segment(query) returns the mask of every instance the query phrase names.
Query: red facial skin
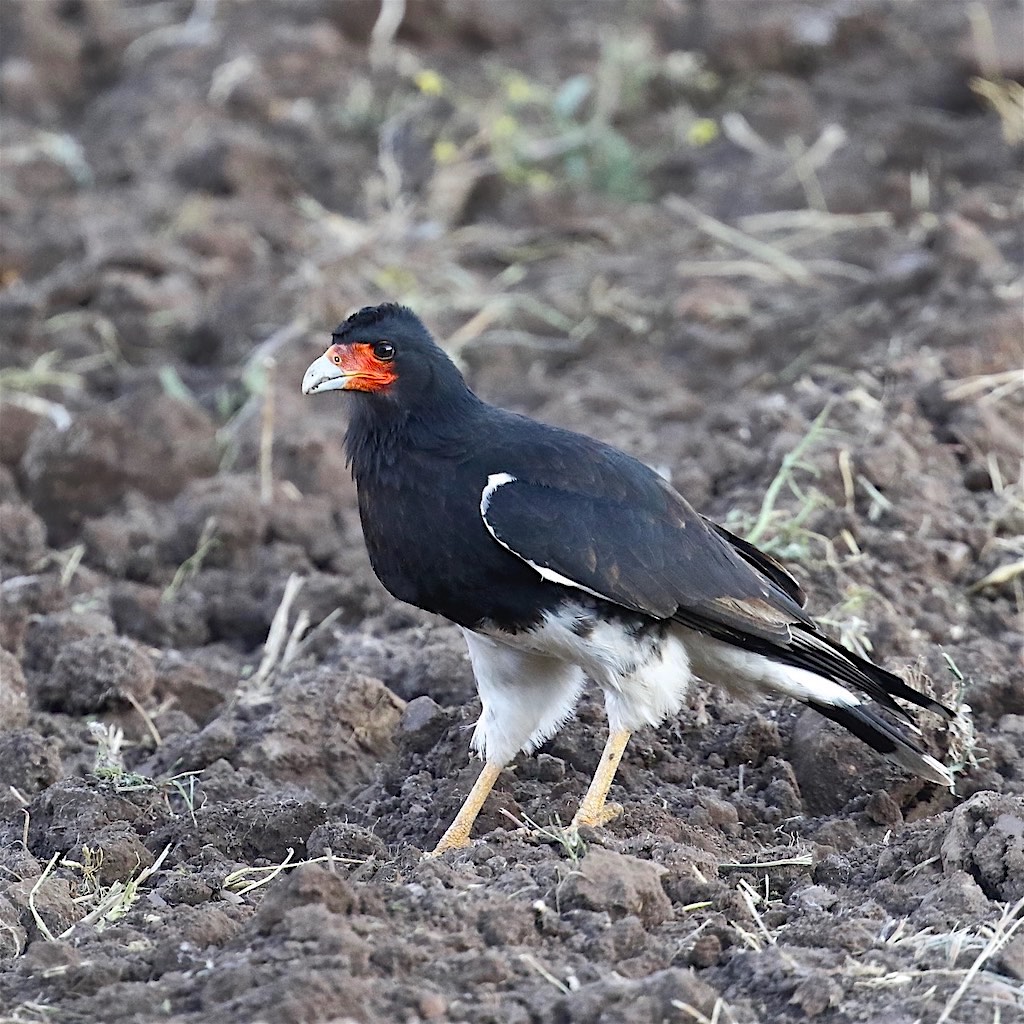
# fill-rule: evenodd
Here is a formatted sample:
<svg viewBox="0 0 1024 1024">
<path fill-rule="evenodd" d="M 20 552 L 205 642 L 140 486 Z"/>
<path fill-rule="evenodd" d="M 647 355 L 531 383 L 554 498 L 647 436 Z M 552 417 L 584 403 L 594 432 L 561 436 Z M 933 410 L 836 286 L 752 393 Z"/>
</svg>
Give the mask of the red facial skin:
<svg viewBox="0 0 1024 1024">
<path fill-rule="evenodd" d="M 374 355 L 374 345 L 367 343 L 335 344 L 326 351 L 325 356 L 348 376 L 343 390 L 358 390 L 368 392 L 383 392 L 397 380 L 397 375 L 391 362 L 382 360 Z"/>
</svg>

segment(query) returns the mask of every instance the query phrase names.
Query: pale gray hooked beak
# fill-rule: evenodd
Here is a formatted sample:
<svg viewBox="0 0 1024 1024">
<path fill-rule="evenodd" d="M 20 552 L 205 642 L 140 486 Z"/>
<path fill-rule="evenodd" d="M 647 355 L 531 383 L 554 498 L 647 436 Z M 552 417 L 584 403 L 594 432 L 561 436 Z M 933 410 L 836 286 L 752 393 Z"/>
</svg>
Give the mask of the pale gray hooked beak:
<svg viewBox="0 0 1024 1024">
<path fill-rule="evenodd" d="M 352 375 L 333 362 L 324 354 L 313 361 L 305 372 L 301 385 L 303 394 L 307 395 L 332 390 L 341 390 L 345 388 Z"/>
</svg>

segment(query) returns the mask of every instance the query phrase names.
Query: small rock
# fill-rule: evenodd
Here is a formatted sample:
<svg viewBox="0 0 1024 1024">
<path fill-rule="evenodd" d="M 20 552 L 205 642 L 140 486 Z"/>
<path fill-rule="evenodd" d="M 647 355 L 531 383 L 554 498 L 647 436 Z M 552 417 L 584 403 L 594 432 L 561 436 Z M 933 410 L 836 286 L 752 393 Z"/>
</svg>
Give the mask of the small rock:
<svg viewBox="0 0 1024 1024">
<path fill-rule="evenodd" d="M 898 804 L 886 790 L 875 790 L 869 799 L 865 809 L 869 819 L 877 824 L 894 828 L 903 823 L 903 814 Z"/>
<path fill-rule="evenodd" d="M 155 857 L 143 844 L 133 829 L 124 822 L 115 822 L 101 829 L 84 844 L 89 846 L 98 863 L 96 876 L 101 885 L 108 886 L 116 882 L 126 882 L 143 868 L 150 867 L 154 863 Z M 84 851 L 79 847 L 74 853 L 73 859 L 83 861 Z"/>
<path fill-rule="evenodd" d="M 263 541 L 267 526 L 266 515 L 261 505 L 256 481 L 243 476 L 219 476 L 190 482 L 174 502 L 177 529 L 169 544 L 169 561 L 178 564 L 193 556 L 205 538 L 212 538 L 203 562 L 206 566 L 232 566 Z"/>
<path fill-rule="evenodd" d="M 347 795 L 368 782 L 377 764 L 393 750 L 394 736 L 405 704 L 378 680 L 351 672 L 337 672 L 326 665 L 290 672 L 277 686 L 274 702 L 267 712 L 237 725 L 238 749 L 232 760 L 236 767 L 251 767 L 278 781 L 297 782 L 325 800 Z M 225 721 L 224 714 L 212 724 Z"/>
<path fill-rule="evenodd" d="M 562 781 L 566 774 L 566 765 L 564 759 L 542 752 L 527 758 L 520 762 L 517 772 L 519 778 L 523 780 L 529 779 L 550 785 Z"/>
<path fill-rule="evenodd" d="M 20 664 L 13 654 L 0 647 L 0 730 L 10 730 L 25 725 L 28 719 L 28 702 L 26 682 Z"/>
<path fill-rule="evenodd" d="M 46 529 L 41 519 L 28 507 L 20 503 L 6 502 L 0 504 L 0 562 L 19 572 L 29 572 L 36 568 L 46 553 Z"/>
<path fill-rule="evenodd" d="M 4 897 L 0 895 L 0 961 L 11 959 L 20 955 L 25 949 L 27 941 L 27 931 L 20 923 L 20 916 L 16 907 Z"/>
<path fill-rule="evenodd" d="M 357 897 L 351 885 L 339 875 L 331 872 L 317 864 L 304 864 L 273 885 L 265 896 L 254 921 L 255 930 L 261 934 L 270 934 L 284 919 L 288 912 L 302 906 L 315 905 L 326 914 L 350 915 L 357 908 Z"/>
<path fill-rule="evenodd" d="M 569 876 L 565 883 L 562 898 L 568 904 L 594 911 L 606 911 L 618 919 L 632 913 L 648 926 L 660 924 L 671 916 L 672 910 L 671 902 L 661 885 L 661 878 L 667 870 L 659 864 L 593 846 L 582 861 L 577 872 Z"/>
<path fill-rule="evenodd" d="M 305 494 L 299 499 L 276 495 L 268 510 L 270 535 L 274 539 L 300 545 L 314 564 L 318 566 L 327 566 L 340 555 L 346 543 L 346 534 L 344 524 L 336 513 L 334 502 L 325 495 Z"/>
<path fill-rule="evenodd" d="M 162 881 L 159 887 L 159 895 L 171 906 L 198 906 L 210 901 L 213 896 L 214 890 L 203 878 L 195 875 L 175 875 Z"/>
<path fill-rule="evenodd" d="M 118 632 L 151 646 L 163 648 L 199 648 L 208 642 L 210 633 L 207 617 L 207 605 L 203 594 L 194 587 L 185 587 L 170 599 L 164 599 L 164 592 L 160 588 L 126 581 L 114 586 L 110 593 L 110 610 Z"/>
<path fill-rule="evenodd" d="M 528 906 L 509 903 L 499 909 L 490 908 L 481 912 L 478 925 L 481 936 L 488 946 L 502 947 L 523 945 L 532 937 L 536 935 L 535 912 Z"/>
<path fill-rule="evenodd" d="M 1024 797 L 985 791 L 977 794 L 956 809 L 941 847 L 941 856 L 944 873 L 963 871 L 975 879 L 988 898 L 1011 902 L 1024 897 Z"/>
<path fill-rule="evenodd" d="M 878 767 L 878 756 L 857 739 L 834 726 L 811 708 L 800 713 L 792 731 L 791 748 L 787 755 L 795 775 L 805 812 L 817 815 L 836 814 L 874 782 L 879 786 L 882 776 L 872 780 L 869 773 L 872 767 Z"/>
<path fill-rule="evenodd" d="M 853 876 L 854 870 L 849 857 L 841 853 L 830 853 L 819 861 L 815 866 L 813 873 L 813 878 L 815 882 L 828 887 L 839 887 L 848 883 Z"/>
<path fill-rule="evenodd" d="M 52 970 L 56 973 L 62 973 L 70 967 L 75 967 L 82 962 L 83 956 L 72 943 L 61 940 L 56 941 L 34 942 L 27 951 L 25 959 L 28 965 L 35 971 L 41 971 Z"/>
<path fill-rule="evenodd" d="M 801 889 L 794 894 L 792 899 L 796 906 L 808 911 L 827 910 L 836 903 L 838 896 L 826 886 L 814 884 Z"/>
<path fill-rule="evenodd" d="M 207 667 L 184 658 L 174 651 L 164 653 L 156 667 L 155 697 L 161 701 L 170 698 L 176 708 L 201 725 L 206 725 L 233 694 L 237 686 L 237 679 L 224 672 L 212 672 Z"/>
<path fill-rule="evenodd" d="M 99 635 L 77 640 L 65 646 L 55 660 L 51 671 L 45 675 L 36 674 L 32 678 L 34 703 L 43 709 L 81 715 L 97 712 L 116 704 L 127 693 L 141 703 L 152 695 L 155 682 L 155 671 L 151 660 L 136 643 L 126 638 Z"/>
<path fill-rule="evenodd" d="M 177 495 L 191 478 L 212 475 L 219 466 L 215 424 L 201 409 L 163 394 L 154 396 L 140 393 L 82 412 L 66 431 L 46 423 L 34 432 L 21 463 L 29 500 L 47 525 L 52 546 L 70 542 L 85 519 L 105 513 L 133 486 L 153 498 L 168 499 Z"/>
<path fill-rule="evenodd" d="M 738 812 L 732 804 L 710 793 L 701 793 L 698 797 L 698 803 L 707 812 L 710 824 L 720 827 L 738 824 Z"/>
<path fill-rule="evenodd" d="M 449 721 L 441 707 L 429 696 L 423 695 L 415 698 L 407 704 L 403 712 L 400 724 L 403 745 L 417 753 L 424 753 L 432 748 L 445 732 Z"/>
<path fill-rule="evenodd" d="M 166 534 L 172 528 L 171 511 L 131 491 L 125 498 L 123 505 L 103 516 L 85 521 L 82 530 L 82 539 L 86 545 L 88 563 L 114 577 L 135 580 L 149 580 L 161 567 L 162 543 Z"/>
<path fill-rule="evenodd" d="M 744 723 L 737 733 L 730 741 L 726 750 L 726 763 L 731 765 L 746 764 L 756 767 L 764 763 L 769 756 L 780 754 L 782 749 L 782 743 L 776 722 L 761 716 L 753 716 Z"/>
<path fill-rule="evenodd" d="M 417 1005 L 420 1017 L 427 1021 L 444 1019 L 448 1011 L 448 1003 L 444 997 L 437 993 L 427 991 L 419 996 Z"/>
<path fill-rule="evenodd" d="M 823 971 L 813 971 L 797 985 L 790 999 L 790 1004 L 799 1006 L 807 1017 L 817 1017 L 832 1007 L 839 1005 L 843 998 L 843 988 Z"/>
<path fill-rule="evenodd" d="M 14 576 L 0 581 L 0 646 L 22 658 L 22 667 L 26 672 L 29 668 L 24 662 L 26 636 L 32 616 L 51 612 L 64 602 L 64 591 L 54 573 L 23 576 Z"/>
<path fill-rule="evenodd" d="M 691 969 L 674 967 L 659 971 L 637 980 L 626 980 L 611 972 L 600 980 L 583 986 L 555 1004 L 554 1019 L 575 1024 L 596 1024 L 606 1022 L 621 1024 L 645 1024 L 652 1021 L 674 1021 L 686 1018 L 678 1008 L 680 1003 L 690 1006 L 709 1019 L 713 1013 L 718 994 L 713 988 L 699 979 Z"/>
<path fill-rule="evenodd" d="M 330 821 L 313 829 L 306 843 L 307 855 L 311 858 L 325 856 L 329 849 L 336 856 L 354 859 L 386 861 L 388 854 L 387 848 L 382 840 L 369 830 L 360 826 L 345 822 Z"/>
<path fill-rule="evenodd" d="M 687 962 L 695 967 L 704 968 L 714 966 L 719 962 L 722 952 L 722 944 L 720 939 L 717 935 L 710 933 L 702 933 L 696 940 L 687 954 Z"/>
<path fill-rule="evenodd" d="M 23 796 L 31 796 L 42 791 L 57 781 L 61 774 L 60 745 L 56 738 L 45 738 L 30 728 L 13 728 L 0 734 L 0 781 L 5 787 L 12 786 Z"/>
<path fill-rule="evenodd" d="M 50 614 L 34 616 L 29 620 L 25 634 L 22 664 L 26 673 L 48 673 L 57 657 L 71 642 L 97 635 L 112 636 L 115 631 L 113 622 L 109 617 L 98 612 L 83 612 L 61 611 Z"/>
<path fill-rule="evenodd" d="M 87 909 L 76 902 L 76 893 L 69 880 L 51 875 L 40 883 L 38 877 L 21 879 L 8 886 L 6 895 L 20 913 L 21 924 L 27 929 L 32 940 L 44 937 L 36 923 L 36 914 L 53 935 L 59 935 L 85 916 Z M 36 951 L 39 946 L 53 944 L 32 941 L 28 952 Z M 30 908 L 30 898 L 34 911 Z"/>
</svg>

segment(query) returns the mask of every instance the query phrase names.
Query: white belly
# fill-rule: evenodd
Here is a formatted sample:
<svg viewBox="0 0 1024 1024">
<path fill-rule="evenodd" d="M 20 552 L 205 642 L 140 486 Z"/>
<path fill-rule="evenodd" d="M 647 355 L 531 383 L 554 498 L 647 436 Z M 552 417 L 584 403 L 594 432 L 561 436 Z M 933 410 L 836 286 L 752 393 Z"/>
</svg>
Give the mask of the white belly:
<svg viewBox="0 0 1024 1024">
<path fill-rule="evenodd" d="M 682 708 L 691 676 L 688 653 L 676 627 L 625 615 L 622 620 L 607 620 L 596 617 L 592 609 L 581 603 L 547 613 L 539 626 L 514 634 L 489 629 L 482 635 L 499 646 L 560 664 L 576 666 L 603 690 L 611 728 L 633 730 L 646 725 L 656 725 Z M 486 714 L 488 691 L 493 689 L 485 679 L 492 675 L 485 657 L 472 659 Z M 532 699 L 536 700 L 536 688 L 530 687 Z M 514 689 L 507 695 L 518 702 Z M 467 641 L 475 635 L 467 632 Z"/>
</svg>

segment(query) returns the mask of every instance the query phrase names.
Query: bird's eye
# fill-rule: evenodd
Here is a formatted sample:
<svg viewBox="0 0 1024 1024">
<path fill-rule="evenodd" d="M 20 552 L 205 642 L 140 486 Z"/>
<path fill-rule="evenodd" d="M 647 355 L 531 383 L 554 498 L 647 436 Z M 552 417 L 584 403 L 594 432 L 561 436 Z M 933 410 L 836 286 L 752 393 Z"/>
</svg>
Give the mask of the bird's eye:
<svg viewBox="0 0 1024 1024">
<path fill-rule="evenodd" d="M 395 354 L 395 349 L 392 343 L 386 341 L 382 341 L 375 344 L 373 350 L 374 355 L 378 360 L 385 361 L 389 361 L 393 359 Z"/>
<path fill-rule="evenodd" d="M 341 359 L 339 354 L 335 353 L 332 357 L 332 361 L 336 364 L 340 365 Z"/>
</svg>

